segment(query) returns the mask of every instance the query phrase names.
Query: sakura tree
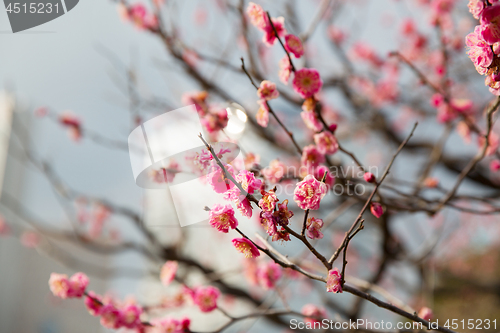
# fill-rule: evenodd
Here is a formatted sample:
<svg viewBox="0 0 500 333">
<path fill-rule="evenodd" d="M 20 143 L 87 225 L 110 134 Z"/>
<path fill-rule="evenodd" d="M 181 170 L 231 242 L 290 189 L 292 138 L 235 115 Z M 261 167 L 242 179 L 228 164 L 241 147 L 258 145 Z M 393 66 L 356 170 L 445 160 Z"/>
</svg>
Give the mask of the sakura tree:
<svg viewBox="0 0 500 333">
<path fill-rule="evenodd" d="M 175 81 L 178 74 L 194 88 L 172 96 L 143 96 L 137 86 L 137 75 L 131 67 L 126 74 L 133 120 L 136 127 L 149 118 L 182 106 L 194 105 L 205 131 L 199 135 L 201 149 L 191 161 L 205 172 L 203 178 L 226 202 L 208 207 L 204 241 L 213 245 L 210 254 L 193 247 L 191 228 L 177 228 L 174 238 L 164 241 L 161 228 L 152 232 L 140 213 L 109 198 L 96 198 L 69 187 L 44 157 L 25 149 L 22 155 L 48 179 L 62 202 L 73 205 L 69 215 L 84 222 L 75 228 L 72 240 L 97 253 L 136 251 L 148 262 L 149 273 L 168 292 L 159 303 L 139 294 L 125 300 L 91 289 L 93 272 L 73 267 L 74 276 L 54 272 L 49 278 L 49 288 L 57 298 L 78 298 L 105 328 L 136 332 L 195 332 L 252 331 L 246 323 L 257 318 L 267 330 L 352 329 L 341 324 L 361 320 L 360 331 L 378 331 L 365 322 L 387 320 L 392 326 L 382 326 L 384 332 L 431 330 L 450 332 L 481 329 L 496 331 L 495 311 L 475 314 L 472 328 L 464 312 L 449 312 L 442 294 L 449 288 L 458 295 L 465 289 L 476 297 L 497 295 L 498 273 L 482 274 L 498 262 L 500 163 L 498 128 L 495 123 L 500 100 L 500 2 L 489 0 L 390 0 L 387 12 L 374 0 L 266 1 L 255 3 L 241 0 L 209 1 L 194 5 L 194 23 L 176 20 L 183 2 L 155 0 L 149 4 L 117 1 L 119 16 L 165 48 L 162 56 L 179 69 L 165 73 Z M 46 108 L 36 109 L 39 121 L 57 121 L 75 141 L 86 140 L 127 152 L 125 138 L 107 138 L 86 127 L 82 116 Z M 102 234 L 110 215 L 124 216 L 144 237 L 138 242 Z M 36 227 L 16 234 L 29 246 L 39 246 L 39 238 L 69 237 L 63 232 Z M 153 182 L 172 183 L 183 170 L 173 162 L 150 175 Z M 227 162 L 215 143 L 228 142 L 240 145 L 243 161 Z M 367 15 L 376 18 L 378 41 L 360 37 Z M 245 123 L 244 133 L 231 137 L 230 125 L 234 104 Z M 203 28 L 209 18 L 218 22 L 218 34 L 205 37 Z M 478 252 L 478 229 L 488 234 Z M 9 234 L 9 221 L 1 220 L 0 233 Z M 485 75 L 485 87 L 478 81 Z M 94 208 L 88 217 L 89 202 Z M 206 43 L 194 42 L 202 36 Z M 396 326 L 406 321 L 411 326 Z"/>
</svg>

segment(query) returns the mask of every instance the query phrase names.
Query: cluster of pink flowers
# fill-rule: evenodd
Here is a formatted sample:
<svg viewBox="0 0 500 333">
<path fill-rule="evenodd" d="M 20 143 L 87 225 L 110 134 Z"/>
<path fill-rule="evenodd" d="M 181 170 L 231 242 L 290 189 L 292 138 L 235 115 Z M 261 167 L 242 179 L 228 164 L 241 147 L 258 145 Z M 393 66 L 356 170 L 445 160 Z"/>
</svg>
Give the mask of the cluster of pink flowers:
<svg viewBox="0 0 500 333">
<path fill-rule="evenodd" d="M 179 333 L 190 332 L 189 326 L 190 326 L 190 318 L 184 318 L 179 320 L 169 317 L 165 318 L 158 318 L 151 321 L 152 327 L 147 330 L 148 333 Z"/>
<path fill-rule="evenodd" d="M 341 293 L 342 291 L 342 279 L 341 274 L 337 267 L 328 272 L 326 287 L 327 292 Z"/>
<path fill-rule="evenodd" d="M 228 205 L 223 206 L 219 204 L 215 204 L 212 208 L 209 213 L 209 221 L 210 225 L 217 229 L 219 231 L 226 233 L 228 233 L 229 229 L 233 229 L 237 227 L 238 222 L 234 215 L 234 211 L 232 207 Z"/>
<path fill-rule="evenodd" d="M 471 114 L 473 106 L 472 100 L 467 99 L 453 99 L 449 102 L 446 102 L 444 98 L 441 94 L 433 94 L 431 101 L 432 105 L 437 108 L 437 117 L 438 121 L 445 123 L 451 121 L 455 119 L 460 115 L 466 116 Z"/>
<path fill-rule="evenodd" d="M 469 0 L 469 9 L 475 18 L 479 19 L 480 25 L 476 26 L 473 32 L 466 36 L 466 44 L 468 48 L 467 54 L 475 66 L 479 74 L 486 75 L 485 83 L 493 94 L 500 95 L 500 60 L 498 56 L 500 52 L 500 2 L 496 0 L 485 1 L 479 0 Z"/>
<path fill-rule="evenodd" d="M 195 105 L 197 111 L 201 119 L 202 124 L 214 139 L 218 133 L 227 126 L 228 120 L 228 115 L 226 109 L 215 106 L 216 105 L 210 106 L 207 101 L 209 94 L 205 91 L 195 92 L 187 93 L 183 94 L 181 100 L 184 105 Z"/>
<path fill-rule="evenodd" d="M 281 38 L 286 34 L 286 30 L 284 27 L 284 17 L 271 18 L 272 25 L 270 24 L 269 19 L 266 13 L 261 6 L 254 3 L 250 2 L 247 8 L 247 15 L 249 16 L 251 23 L 259 29 L 264 32 L 263 41 L 266 45 L 271 46 L 275 43 L 276 39 L 276 34 L 274 30 L 276 30 L 278 36 Z"/>
<path fill-rule="evenodd" d="M 70 277 L 69 279 L 67 275 L 63 274 L 52 273 L 49 280 L 49 285 L 50 289 L 54 295 L 58 297 L 63 299 L 72 298 L 81 298 L 84 294 L 86 290 L 89 280 L 87 276 L 83 273 L 79 272 Z"/>
<path fill-rule="evenodd" d="M 252 216 L 252 211 L 250 203 L 245 194 L 252 194 L 262 188 L 263 184 L 262 180 L 256 178 L 254 174 L 247 170 L 241 170 L 235 178 L 236 181 L 241 184 L 241 186 L 247 193 L 241 193 L 239 188 L 235 186 L 235 187 L 230 190 L 226 191 L 223 199 L 233 201 L 242 214 L 243 216 L 250 217 Z"/>
<path fill-rule="evenodd" d="M 253 242 L 245 238 L 236 238 L 232 240 L 232 242 L 235 248 L 241 253 L 243 253 L 246 258 L 255 258 L 261 255 L 258 249 L 253 243 Z"/>
<path fill-rule="evenodd" d="M 289 233 L 283 228 L 289 224 L 290 218 L 294 215 L 292 211 L 288 209 L 288 200 L 284 200 L 281 204 L 278 204 L 278 209 L 274 211 L 274 208 L 270 210 L 263 210 L 260 215 L 260 220 L 261 224 L 264 228 L 268 234 L 268 235 L 272 237 L 272 241 L 276 241 L 280 240 L 285 241 L 289 241 L 290 239 Z"/>
<path fill-rule="evenodd" d="M 298 183 L 294 191 L 294 200 L 300 208 L 304 210 L 308 209 L 315 210 L 319 209 L 321 200 L 325 195 L 327 191 L 327 187 L 325 183 L 319 181 L 312 175 L 307 175 L 304 180 Z"/>
</svg>

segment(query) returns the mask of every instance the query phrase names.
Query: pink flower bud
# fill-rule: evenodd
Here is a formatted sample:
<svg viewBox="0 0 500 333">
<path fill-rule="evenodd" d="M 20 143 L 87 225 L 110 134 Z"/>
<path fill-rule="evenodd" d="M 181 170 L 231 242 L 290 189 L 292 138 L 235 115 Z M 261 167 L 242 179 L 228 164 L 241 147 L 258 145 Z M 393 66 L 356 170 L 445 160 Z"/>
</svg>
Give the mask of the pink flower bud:
<svg viewBox="0 0 500 333">
<path fill-rule="evenodd" d="M 364 177 L 365 181 L 369 183 L 374 183 L 376 181 L 375 177 L 372 173 L 368 172 L 366 172 L 363 177 Z"/>
<path fill-rule="evenodd" d="M 381 204 L 376 202 L 372 202 L 370 206 L 370 210 L 373 215 L 378 218 L 380 218 L 383 214 L 384 213 L 383 208 Z"/>
</svg>

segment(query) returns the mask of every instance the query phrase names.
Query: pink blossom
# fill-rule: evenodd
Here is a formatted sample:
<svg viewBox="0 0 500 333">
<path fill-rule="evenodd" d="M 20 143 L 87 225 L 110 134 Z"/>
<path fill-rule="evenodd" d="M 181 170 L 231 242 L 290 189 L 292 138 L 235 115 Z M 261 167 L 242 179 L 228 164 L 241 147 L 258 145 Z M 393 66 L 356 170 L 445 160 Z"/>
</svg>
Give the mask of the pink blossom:
<svg viewBox="0 0 500 333">
<path fill-rule="evenodd" d="M 263 211 L 267 212 L 271 212 L 273 211 L 275 207 L 277 202 L 279 201 L 273 189 L 272 191 L 272 188 L 269 192 L 263 191 L 261 191 L 262 195 L 262 197 L 259 201 L 259 205 Z"/>
<path fill-rule="evenodd" d="M 245 155 L 244 160 L 245 167 L 248 171 L 249 170 L 259 165 L 260 160 L 260 156 L 251 152 L 249 152 Z"/>
<path fill-rule="evenodd" d="M 208 92 L 204 91 L 198 91 L 200 92 L 196 92 L 184 93 L 181 98 L 183 104 L 187 106 L 187 105 L 191 105 L 194 104 L 198 113 L 200 116 L 204 116 L 208 111 L 208 103 L 207 105 Z"/>
<path fill-rule="evenodd" d="M 69 280 L 70 286 L 70 288 L 68 292 L 68 298 L 79 298 L 83 296 L 85 292 L 87 286 L 89 282 L 87 275 L 81 272 L 78 272 L 73 275 Z"/>
<path fill-rule="evenodd" d="M 89 312 L 92 316 L 99 316 L 103 307 L 102 298 L 98 295 L 93 292 L 94 291 L 89 291 L 87 296 L 85 297 L 84 302 Z"/>
<path fill-rule="evenodd" d="M 284 25 L 284 18 L 282 17 L 275 18 L 271 18 L 272 25 L 271 25 L 267 16 L 268 15 L 265 15 L 264 20 L 265 20 L 264 31 L 263 42 L 268 46 L 272 46 L 274 43 L 276 39 L 276 35 L 274 30 L 276 30 L 278 37 L 282 37 L 287 33 L 285 28 Z M 274 24 L 274 29 L 273 27 Z"/>
<path fill-rule="evenodd" d="M 302 307 L 301 313 L 306 316 L 304 319 L 305 322 L 310 323 L 316 323 L 321 322 L 321 319 L 326 318 L 326 311 L 322 308 L 313 304 L 307 304 Z"/>
<path fill-rule="evenodd" d="M 301 97 L 305 99 L 311 97 L 320 91 L 323 83 L 317 70 L 310 68 L 303 68 L 295 72 L 294 78 L 292 82 L 293 88 Z"/>
<path fill-rule="evenodd" d="M 174 279 L 178 268 L 178 264 L 177 261 L 166 261 L 164 265 L 162 267 L 160 273 L 160 279 L 162 284 L 166 286 L 170 284 Z"/>
<path fill-rule="evenodd" d="M 337 124 L 334 123 L 332 124 L 327 128 L 333 133 L 335 132 L 337 128 Z"/>
<path fill-rule="evenodd" d="M 257 94 L 260 99 L 266 100 L 270 100 L 275 99 L 279 97 L 279 93 L 276 87 L 276 84 L 272 82 L 267 80 L 263 80 L 260 85 L 260 86 L 257 91 Z"/>
<path fill-rule="evenodd" d="M 281 226 L 286 225 L 288 225 L 290 218 L 294 216 L 294 213 L 290 210 L 288 208 L 288 200 L 286 199 L 280 204 L 278 204 L 278 210 L 274 212 L 273 213 L 273 214 L 276 219 L 277 224 Z"/>
<path fill-rule="evenodd" d="M 490 132 L 488 139 L 488 146 L 486 150 L 486 156 L 489 156 L 494 154 L 497 150 L 500 144 L 500 142 L 499 138 L 497 134 L 493 132 Z M 478 146 L 483 147 L 485 140 L 484 135 L 483 137 L 482 135 L 478 137 Z"/>
<path fill-rule="evenodd" d="M 323 126 L 321 122 L 319 120 L 314 112 L 304 111 L 302 111 L 300 115 L 306 126 L 307 127 L 312 130 L 316 132 L 322 130 Z"/>
<path fill-rule="evenodd" d="M 304 48 L 302 42 L 299 37 L 296 36 L 292 34 L 289 34 L 285 36 L 285 47 L 286 51 L 294 54 L 295 58 L 300 58 L 304 53 Z"/>
<path fill-rule="evenodd" d="M 282 162 L 277 159 L 275 159 L 270 162 L 269 166 L 263 169 L 262 173 L 267 180 L 272 184 L 277 183 L 284 177 L 286 168 L 286 165 Z"/>
<path fill-rule="evenodd" d="M 436 188 L 439 184 L 439 180 L 437 178 L 429 177 L 424 180 L 424 186 L 428 187 L 429 188 Z"/>
<path fill-rule="evenodd" d="M 67 275 L 63 274 L 51 273 L 49 280 L 49 286 L 51 291 L 54 295 L 55 296 L 64 299 L 68 298 L 68 294 L 71 288 L 71 286 Z"/>
<path fill-rule="evenodd" d="M 441 16 L 449 13 L 452 11 L 454 4 L 456 0 L 432 0 L 431 4 L 431 8 L 434 12 L 437 15 L 441 15 Z"/>
<path fill-rule="evenodd" d="M 381 67 L 384 63 L 376 53 L 374 49 L 366 43 L 358 42 L 353 45 L 353 46 L 351 51 L 354 58 L 367 61 L 369 63 L 373 66 L 377 68 Z"/>
<path fill-rule="evenodd" d="M 198 287 L 193 290 L 193 300 L 196 305 L 198 305 L 199 309 L 203 312 L 210 312 L 217 308 L 217 300 L 220 296 L 220 292 L 217 288 L 210 286 L 205 287 Z"/>
<path fill-rule="evenodd" d="M 255 174 L 251 172 L 246 170 L 241 170 L 237 176 L 236 177 L 236 181 L 241 184 L 241 187 L 249 194 L 253 194 L 256 190 L 260 190 L 263 184 L 262 180 L 255 178 Z"/>
<path fill-rule="evenodd" d="M 338 149 L 338 144 L 337 140 L 333 134 L 327 131 L 322 132 L 314 135 L 314 141 L 317 147 L 318 151 L 322 154 L 334 154 Z"/>
<path fill-rule="evenodd" d="M 335 177 L 333 173 L 326 167 L 327 166 L 321 165 L 319 166 L 314 168 L 314 175 L 317 180 L 321 181 L 323 178 L 326 171 L 326 176 L 323 182 L 327 185 L 327 189 L 332 187 L 335 182 Z"/>
<path fill-rule="evenodd" d="M 346 35 L 344 31 L 343 31 L 339 28 L 335 26 L 330 26 L 328 29 L 328 35 L 331 40 L 335 43 L 337 44 L 341 44 L 345 41 L 346 37 Z"/>
<path fill-rule="evenodd" d="M 328 273 L 326 287 L 327 292 L 342 293 L 342 289 L 341 280 L 342 282 L 341 274 L 337 267 L 333 269 L 331 269 Z"/>
<path fill-rule="evenodd" d="M 267 23 L 266 22 L 267 16 L 261 6 L 252 2 L 250 2 L 247 7 L 246 11 L 248 16 L 249 16 L 251 23 L 258 28 L 262 30 L 264 30 Z"/>
<path fill-rule="evenodd" d="M 480 18 L 481 27 L 480 29 L 481 35 L 486 42 L 491 45 L 497 42 L 500 42 L 500 6 L 487 6 L 483 11 Z"/>
<path fill-rule="evenodd" d="M 260 106 L 256 116 L 257 123 L 264 128 L 268 126 L 269 120 L 269 109 L 266 102 L 262 100 L 259 100 L 258 102 Z"/>
<path fill-rule="evenodd" d="M 243 253 L 246 258 L 254 258 L 260 256 L 260 253 L 258 249 L 252 242 L 245 238 L 236 238 L 232 240 L 232 242 L 235 248 L 241 253 Z"/>
<path fill-rule="evenodd" d="M 314 145 L 309 145 L 303 148 L 303 150 L 301 160 L 302 165 L 307 167 L 308 168 L 315 167 L 319 165 L 320 164 L 325 162 L 325 158 L 324 154 L 320 152 L 319 148 Z M 323 147 L 321 148 L 325 149 L 327 148 Z"/>
<path fill-rule="evenodd" d="M 312 217 L 307 220 L 306 229 L 307 227 L 307 236 L 312 239 L 322 239 L 323 237 L 323 233 L 321 232 L 321 228 L 322 228 L 324 224 L 322 219 L 319 219 Z"/>
<path fill-rule="evenodd" d="M 142 313 L 142 309 L 138 306 L 135 304 L 128 304 L 121 309 L 121 326 L 132 329 L 133 328 L 137 328 L 141 326 L 142 324 L 140 318 L 140 317 Z"/>
<path fill-rule="evenodd" d="M 210 108 L 208 113 L 206 113 L 204 117 L 200 119 L 202 124 L 210 134 L 215 133 L 223 129 L 227 126 L 228 120 L 227 110 L 220 108 Z"/>
<path fill-rule="evenodd" d="M 380 218 L 383 214 L 384 213 L 383 208 L 381 204 L 377 202 L 372 202 L 370 205 L 370 210 L 373 215 L 377 218 Z"/>
<path fill-rule="evenodd" d="M 473 16 L 475 19 L 479 19 L 484 9 L 484 0 L 469 0 L 468 6 L 469 10 L 469 11 Z"/>
<path fill-rule="evenodd" d="M 180 320 L 168 317 L 167 318 L 153 319 L 150 323 L 154 326 L 146 332 L 150 333 L 183 333 L 189 331 L 190 320 L 187 318 Z"/>
<path fill-rule="evenodd" d="M 287 85 L 292 71 L 292 67 L 289 60 L 288 56 L 285 55 L 279 62 L 279 73 L 278 73 L 280 81 L 284 84 Z"/>
<path fill-rule="evenodd" d="M 219 231 L 226 233 L 232 228 L 233 229 L 237 227 L 238 223 L 234 215 L 234 211 L 232 207 L 228 205 L 223 206 L 219 204 L 215 204 L 212 208 L 209 213 L 209 221 L 210 225 L 217 229 Z"/>
<path fill-rule="evenodd" d="M 270 261 L 265 264 L 259 266 L 257 273 L 259 280 L 261 286 L 266 289 L 270 289 L 274 288 L 276 284 L 281 277 L 282 273 L 281 267 L 277 264 L 271 261 Z"/>
<path fill-rule="evenodd" d="M 113 304 L 107 304 L 102 307 L 100 315 L 101 317 L 100 321 L 101 325 L 107 328 L 113 329 L 117 329 L 121 327 L 122 323 L 122 315 L 121 311 L 116 308 Z"/>
<path fill-rule="evenodd" d="M 478 73 L 483 75 L 487 73 L 487 69 L 491 64 L 494 56 L 490 46 L 485 42 L 480 33 L 480 26 L 476 26 L 475 30 L 471 33 L 466 36 L 466 45 L 468 48 L 467 54 L 472 61 L 475 66 Z"/>
<path fill-rule="evenodd" d="M 370 172 L 366 172 L 363 177 L 364 177 L 365 181 L 369 183 L 372 183 L 376 181 L 376 180 L 375 176 L 371 173 Z"/>
<path fill-rule="evenodd" d="M 307 175 L 304 180 L 298 183 L 294 191 L 294 200 L 302 210 L 310 209 L 315 210 L 319 209 L 321 200 L 327 192 L 327 186 L 322 182 L 318 181 L 315 177 L 311 175 Z"/>
<path fill-rule="evenodd" d="M 498 172 L 496 171 L 500 170 L 500 160 L 494 159 L 496 160 L 492 160 L 490 164 L 490 170 L 494 172 Z"/>
<path fill-rule="evenodd" d="M 429 321 L 432 319 L 433 313 L 431 309 L 427 307 L 423 307 L 419 310 L 418 315 L 419 317 L 425 320 Z"/>
<path fill-rule="evenodd" d="M 216 193 L 224 193 L 231 189 L 236 185 L 232 182 L 230 178 L 226 177 L 226 174 L 223 169 L 216 165 L 217 170 L 208 174 L 207 173 L 207 178 L 208 182 Z M 229 164 L 225 166 L 226 171 L 234 178 L 234 168 Z"/>
<path fill-rule="evenodd" d="M 6 221 L 5 221 L 4 217 L 0 215 L 0 235 L 4 236 L 9 234 L 10 230 L 10 228 Z"/>
<path fill-rule="evenodd" d="M 69 137 L 75 141 L 79 141 L 82 135 L 81 123 L 80 119 L 76 117 L 76 116 L 69 112 L 63 112 L 59 117 L 59 121 L 61 124 L 69 129 Z"/>
</svg>

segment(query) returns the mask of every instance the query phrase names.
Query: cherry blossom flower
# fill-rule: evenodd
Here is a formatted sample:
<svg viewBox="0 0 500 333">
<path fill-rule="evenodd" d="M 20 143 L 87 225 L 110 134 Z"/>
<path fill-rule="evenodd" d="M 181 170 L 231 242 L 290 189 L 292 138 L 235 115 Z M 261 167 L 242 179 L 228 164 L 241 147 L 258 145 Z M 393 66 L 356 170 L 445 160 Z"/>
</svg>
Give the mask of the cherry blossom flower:
<svg viewBox="0 0 500 333">
<path fill-rule="evenodd" d="M 333 269 L 331 269 L 328 273 L 326 287 L 327 292 L 342 293 L 341 276 L 341 274 L 337 267 Z"/>
<path fill-rule="evenodd" d="M 292 67 L 289 60 L 288 56 L 285 55 L 279 62 L 279 71 L 278 73 L 280 81 L 284 84 L 287 85 L 292 71 Z"/>
<path fill-rule="evenodd" d="M 483 75 L 486 74 L 488 68 L 491 64 L 493 60 L 493 53 L 490 46 L 485 42 L 480 33 L 480 26 L 476 26 L 475 31 L 467 35 L 465 41 L 468 48 L 467 54 L 472 61 L 478 73 Z"/>
<path fill-rule="evenodd" d="M 305 99 L 313 96 L 321 90 L 323 83 L 317 70 L 310 68 L 303 68 L 296 71 L 292 83 L 293 88 L 301 97 Z"/>
<path fill-rule="evenodd" d="M 252 24 L 258 28 L 262 30 L 264 30 L 267 23 L 266 22 L 267 15 L 266 14 L 260 5 L 250 2 L 247 7 L 247 8 L 246 12 L 249 17 Z"/>
<path fill-rule="evenodd" d="M 307 167 L 308 168 L 315 167 L 319 165 L 320 164 L 325 162 L 325 158 L 324 154 L 320 152 L 319 148 L 314 145 L 309 145 L 303 148 L 303 150 L 301 160 L 302 165 Z"/>
<path fill-rule="evenodd" d="M 215 204 L 212 208 L 209 213 L 209 221 L 210 225 L 217 229 L 219 231 L 226 233 L 232 228 L 233 229 L 237 227 L 238 223 L 234 215 L 234 211 L 232 207 L 228 205 L 223 206 L 219 204 Z"/>
<path fill-rule="evenodd" d="M 260 85 L 260 86 L 257 91 L 257 94 L 260 99 L 268 101 L 269 100 L 275 99 L 279 97 L 279 93 L 276 87 L 276 84 L 272 82 L 267 80 L 263 80 Z"/>
<path fill-rule="evenodd" d="M 317 117 L 315 113 L 311 111 L 302 111 L 300 115 L 306 126 L 310 129 L 316 132 L 322 130 L 323 126 L 319 119 Z"/>
<path fill-rule="evenodd" d="M 294 191 L 294 200 L 300 208 L 304 210 L 308 209 L 315 210 L 319 209 L 321 200 L 326 193 L 327 189 L 326 184 L 317 180 L 313 175 L 307 175 L 304 180 L 298 183 Z"/>
<path fill-rule="evenodd" d="M 322 154 L 333 154 L 337 151 L 339 146 L 337 140 L 333 134 L 327 131 L 322 132 L 314 135 L 314 141 L 317 147 L 317 150 Z"/>
<path fill-rule="evenodd" d="M 170 284 L 174 279 L 178 268 L 178 264 L 177 261 L 166 261 L 164 265 L 162 267 L 160 273 L 160 280 L 162 284 L 166 286 Z"/>
<path fill-rule="evenodd" d="M 284 44 L 286 51 L 291 53 L 294 54 L 295 58 L 300 58 L 304 53 L 304 48 L 302 42 L 299 37 L 296 36 L 292 34 L 289 34 L 285 36 L 285 44 Z"/>
<path fill-rule="evenodd" d="M 217 288 L 210 286 L 205 287 L 198 287 L 193 290 L 193 301 L 199 308 L 203 312 L 210 312 L 217 308 L 217 300 L 220 296 L 220 292 Z"/>
<path fill-rule="evenodd" d="M 244 160 L 245 167 L 248 171 L 249 170 L 259 165 L 260 160 L 260 156 L 251 152 L 249 152 L 245 155 Z"/>
<path fill-rule="evenodd" d="M 85 296 L 84 303 L 86 306 L 89 312 L 92 316 L 100 316 L 103 305 L 101 296 L 96 294 L 92 291 L 89 291 L 87 296 Z"/>
<path fill-rule="evenodd" d="M 373 48 L 366 43 L 358 42 L 353 45 L 351 52 L 354 58 L 367 61 L 369 63 L 374 67 L 378 68 L 382 66 L 384 63 L 382 59 L 378 56 Z"/>
<path fill-rule="evenodd" d="M 110 303 L 103 306 L 101 310 L 100 317 L 101 315 L 100 321 L 101 325 L 107 328 L 113 329 L 117 329 L 121 327 L 122 323 L 122 314 L 120 310 L 115 307 L 115 305 Z"/>
<path fill-rule="evenodd" d="M 427 307 L 423 307 L 419 310 L 418 315 L 419 317 L 425 320 L 429 321 L 432 319 L 433 313 L 431 309 Z"/>
<path fill-rule="evenodd" d="M 208 106 L 207 102 L 208 96 L 208 92 L 204 91 L 198 91 L 200 92 L 195 92 L 185 93 L 182 95 L 181 100 L 184 105 L 190 105 L 194 104 L 198 113 L 200 116 L 204 116 L 208 111 Z"/>
<path fill-rule="evenodd" d="M 121 320 L 122 318 L 121 326 L 132 329 L 132 328 L 136 328 L 141 326 L 141 322 L 140 317 L 142 313 L 142 309 L 138 306 L 135 304 L 126 304 L 121 310 Z"/>
<path fill-rule="evenodd" d="M 270 261 L 258 267 L 258 271 L 257 273 L 259 280 L 260 285 L 265 289 L 270 289 L 274 288 L 276 284 L 282 275 L 282 271 L 281 267 L 277 264 L 271 261 Z"/>
<path fill-rule="evenodd" d="M 241 253 L 243 253 L 246 258 L 254 258 L 260 256 L 260 253 L 258 249 L 252 242 L 245 238 L 236 238 L 232 240 L 232 242 L 235 248 Z"/>
<path fill-rule="evenodd" d="M 207 178 L 208 182 L 216 193 L 224 193 L 227 191 L 232 189 L 235 185 L 226 175 L 223 169 L 216 165 L 216 171 L 207 174 Z M 229 164 L 225 166 L 226 171 L 234 178 L 234 168 Z"/>
<path fill-rule="evenodd" d="M 377 218 L 380 218 L 383 214 L 384 213 L 383 208 L 381 204 L 377 202 L 372 202 L 370 205 L 370 210 L 373 215 Z"/>
<path fill-rule="evenodd" d="M 375 182 L 376 180 L 375 176 L 371 173 L 369 172 L 364 173 L 364 176 L 363 176 L 366 182 L 371 183 Z"/>
<path fill-rule="evenodd" d="M 262 100 L 259 100 L 258 102 L 260 106 L 256 115 L 256 119 L 258 124 L 264 128 L 268 126 L 269 120 L 269 109 L 266 102 Z"/>
<path fill-rule="evenodd" d="M 284 24 L 284 18 L 282 17 L 275 18 L 271 18 L 272 25 L 269 20 L 266 14 L 263 20 L 265 20 L 264 31 L 263 42 L 268 46 L 272 46 L 275 42 L 277 37 L 275 31 L 276 30 L 278 37 L 281 38 L 287 33 Z"/>
<path fill-rule="evenodd" d="M 331 40 L 335 43 L 340 45 L 341 44 L 345 41 L 346 37 L 346 33 L 339 28 L 335 26 L 330 26 L 328 29 L 328 35 Z"/>
<path fill-rule="evenodd" d="M 484 1 L 482 0 L 469 0 L 468 6 L 469 10 L 469 11 L 473 16 L 475 19 L 479 19 L 484 9 Z"/>
<path fill-rule="evenodd" d="M 259 205 L 263 211 L 267 212 L 271 212 L 273 211 L 275 207 L 277 202 L 279 201 L 273 189 L 272 191 L 272 188 L 269 192 L 263 191 L 261 191 L 262 197 L 259 201 Z"/>
<path fill-rule="evenodd" d="M 323 220 L 312 217 L 310 217 L 307 221 L 306 226 L 307 236 L 312 239 L 322 239 L 323 237 L 323 232 L 322 234 L 321 229 L 323 226 Z"/>
<path fill-rule="evenodd" d="M 480 18 L 481 28 L 480 32 L 483 38 L 488 44 L 492 45 L 497 42 L 500 42 L 500 6 L 496 5 L 497 6 L 487 6 L 483 11 Z"/>
<path fill-rule="evenodd" d="M 68 294 L 71 288 L 71 285 L 69 281 L 68 276 L 64 274 L 52 273 L 51 274 L 49 280 L 49 286 L 51 291 L 54 295 L 55 296 L 64 299 L 68 298 Z"/>
<path fill-rule="evenodd" d="M 436 188 L 439 184 L 439 180 L 437 178 L 429 177 L 424 180 L 424 186 L 430 188 Z"/>
<path fill-rule="evenodd" d="M 237 176 L 235 177 L 237 182 L 241 184 L 242 187 L 247 193 L 252 194 L 256 191 L 261 189 L 263 183 L 262 180 L 255 178 L 255 177 L 254 173 L 246 170 L 241 170 Z"/>
<path fill-rule="evenodd" d="M 286 165 L 282 162 L 277 159 L 275 159 L 270 162 L 269 166 L 262 170 L 262 173 L 267 180 L 272 184 L 277 183 L 285 176 Z"/>
<path fill-rule="evenodd" d="M 321 165 L 319 166 L 314 168 L 314 175 L 317 180 L 322 181 L 323 177 L 325 176 L 325 172 L 326 172 L 326 176 L 323 182 L 327 185 L 327 190 L 333 186 L 335 182 L 335 177 L 333 173 L 326 167 L 327 166 Z"/>
<path fill-rule="evenodd" d="M 200 119 L 202 124 L 206 129 L 210 134 L 215 133 L 223 129 L 227 126 L 228 120 L 227 110 L 222 108 L 210 108 L 208 113 L 206 113 L 204 117 Z"/>
<path fill-rule="evenodd" d="M 326 313 L 325 309 L 322 308 L 313 304 L 307 304 L 302 307 L 301 312 L 301 313 L 306 316 L 303 320 L 308 323 L 317 323 L 321 322 L 321 319 L 326 318 Z"/>
<path fill-rule="evenodd" d="M 68 291 L 68 298 L 79 298 L 83 296 L 89 282 L 87 275 L 81 272 L 77 272 L 69 279 L 70 287 Z"/>
</svg>

